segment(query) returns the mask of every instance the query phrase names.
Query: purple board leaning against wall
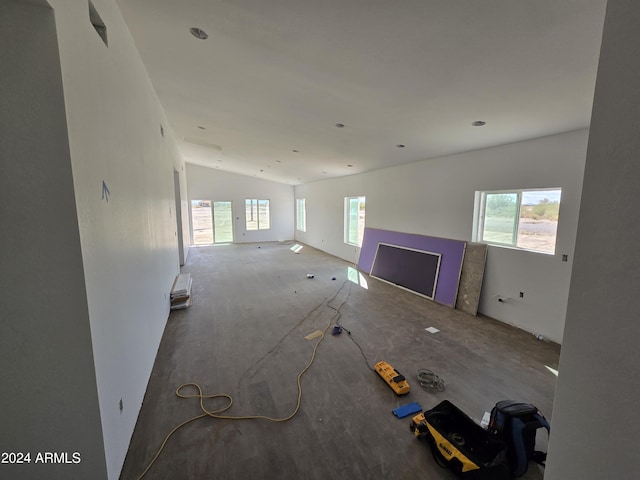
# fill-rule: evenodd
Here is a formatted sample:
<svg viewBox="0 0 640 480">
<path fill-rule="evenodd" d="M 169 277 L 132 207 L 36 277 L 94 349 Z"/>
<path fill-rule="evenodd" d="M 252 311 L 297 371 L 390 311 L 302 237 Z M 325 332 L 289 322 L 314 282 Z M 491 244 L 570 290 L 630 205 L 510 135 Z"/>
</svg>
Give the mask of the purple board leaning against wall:
<svg viewBox="0 0 640 480">
<path fill-rule="evenodd" d="M 371 271 L 378 243 L 394 245 L 441 254 L 441 261 L 434 301 L 454 308 L 456 300 L 462 264 L 466 245 L 464 241 L 435 237 L 369 228 L 365 228 L 364 236 L 357 268 L 368 273 Z"/>
</svg>

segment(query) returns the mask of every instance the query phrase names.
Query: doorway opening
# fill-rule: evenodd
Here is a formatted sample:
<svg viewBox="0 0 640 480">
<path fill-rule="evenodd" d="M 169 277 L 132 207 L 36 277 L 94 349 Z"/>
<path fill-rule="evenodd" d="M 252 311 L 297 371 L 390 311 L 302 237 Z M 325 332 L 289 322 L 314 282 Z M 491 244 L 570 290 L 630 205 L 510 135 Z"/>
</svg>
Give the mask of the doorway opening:
<svg viewBox="0 0 640 480">
<path fill-rule="evenodd" d="M 174 169 L 174 191 L 175 199 L 176 221 L 176 234 L 178 243 L 179 265 L 182 266 L 185 264 L 184 246 L 182 219 L 182 205 L 180 187 L 180 177 L 178 171 Z"/>
</svg>

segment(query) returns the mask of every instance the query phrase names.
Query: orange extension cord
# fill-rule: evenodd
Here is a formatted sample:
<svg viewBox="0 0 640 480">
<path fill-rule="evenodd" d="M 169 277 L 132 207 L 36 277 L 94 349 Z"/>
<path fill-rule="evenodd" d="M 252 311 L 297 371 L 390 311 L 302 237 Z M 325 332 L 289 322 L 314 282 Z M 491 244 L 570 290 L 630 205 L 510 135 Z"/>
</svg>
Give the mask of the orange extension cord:
<svg viewBox="0 0 640 480">
<path fill-rule="evenodd" d="M 297 374 L 297 398 L 296 405 L 292 413 L 285 417 L 281 418 L 274 418 L 262 415 L 230 416 L 221 414 L 231 408 L 233 401 L 232 397 L 227 394 L 220 394 L 204 395 L 201 387 L 196 383 L 186 383 L 178 387 L 175 392 L 178 397 L 183 399 L 198 398 L 200 403 L 200 407 L 203 413 L 193 417 L 177 425 L 167 434 L 157 452 L 140 476 L 137 479 L 140 480 L 147 474 L 162 452 L 166 444 L 172 435 L 181 428 L 190 423 L 196 420 L 207 417 L 232 420 L 253 420 L 260 419 L 275 422 L 285 422 L 291 419 L 298 413 L 301 404 L 302 394 L 301 378 L 311 366 L 315 359 L 317 350 L 319 345 L 325 337 L 327 331 L 335 319 L 340 317 L 340 310 L 346 301 L 341 304 L 337 309 L 329 305 L 337 296 L 344 287 L 347 281 L 346 280 L 333 297 L 325 302 L 327 306 L 336 312 L 331 318 L 314 345 L 309 361 L 301 371 Z M 203 400 L 213 398 L 225 398 L 229 401 L 226 406 L 215 410 L 208 410 L 204 405 Z M 187 394 L 182 393 L 183 389 L 189 388 L 196 389 L 197 393 Z"/>
</svg>

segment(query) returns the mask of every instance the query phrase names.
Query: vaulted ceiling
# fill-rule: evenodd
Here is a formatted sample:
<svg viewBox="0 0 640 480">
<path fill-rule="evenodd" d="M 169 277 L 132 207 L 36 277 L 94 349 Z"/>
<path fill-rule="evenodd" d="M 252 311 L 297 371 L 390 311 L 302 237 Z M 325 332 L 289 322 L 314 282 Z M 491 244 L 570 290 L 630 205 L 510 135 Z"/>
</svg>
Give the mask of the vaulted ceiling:
<svg viewBox="0 0 640 480">
<path fill-rule="evenodd" d="M 589 125 L 606 0 L 181 0 L 117 0 L 187 162 L 294 185 L 341 176 L 578 129 Z M 209 36 L 200 40 L 189 31 L 195 26 Z M 487 122 L 484 126 L 473 126 L 475 121 Z"/>
</svg>

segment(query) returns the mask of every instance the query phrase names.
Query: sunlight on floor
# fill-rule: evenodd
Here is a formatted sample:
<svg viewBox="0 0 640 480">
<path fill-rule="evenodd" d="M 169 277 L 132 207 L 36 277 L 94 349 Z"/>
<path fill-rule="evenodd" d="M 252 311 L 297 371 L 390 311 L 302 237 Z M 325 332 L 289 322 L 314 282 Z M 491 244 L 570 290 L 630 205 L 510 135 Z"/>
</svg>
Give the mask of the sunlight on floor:
<svg viewBox="0 0 640 480">
<path fill-rule="evenodd" d="M 363 288 L 368 290 L 368 284 L 363 274 L 356 269 L 352 267 L 347 267 L 348 271 L 347 273 L 348 279 L 352 282 L 357 284 Z"/>
<path fill-rule="evenodd" d="M 559 372 L 557 371 L 559 370 L 557 370 L 545 365 L 546 368 L 557 377 Z"/>
</svg>

